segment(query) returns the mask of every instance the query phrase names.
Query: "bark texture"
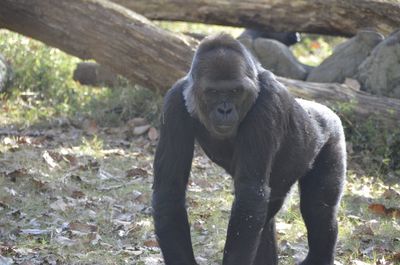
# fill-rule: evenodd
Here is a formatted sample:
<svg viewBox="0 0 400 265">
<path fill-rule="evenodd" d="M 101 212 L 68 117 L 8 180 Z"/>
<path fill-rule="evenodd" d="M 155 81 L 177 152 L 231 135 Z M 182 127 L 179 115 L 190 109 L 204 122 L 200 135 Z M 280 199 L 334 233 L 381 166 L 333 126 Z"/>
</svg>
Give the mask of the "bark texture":
<svg viewBox="0 0 400 265">
<path fill-rule="evenodd" d="M 157 27 L 144 17 L 117 4 L 104 0 L 1 0 L 0 17 L 0 26 L 36 39 L 83 59 L 93 59 L 136 82 L 149 88 L 155 90 L 163 91 L 178 78 L 182 77 L 189 67 L 191 58 L 196 41 L 186 36 L 173 34 Z"/>
<path fill-rule="evenodd" d="M 325 34 L 347 36 L 352 36 L 361 28 L 369 27 L 387 35 L 400 25 L 400 2 L 385 0 L 272 0 L 164 0 L 111 0 L 137 12 L 151 19 L 186 21 L 254 28 L 255 27 L 277 32 L 294 31 Z"/>
</svg>

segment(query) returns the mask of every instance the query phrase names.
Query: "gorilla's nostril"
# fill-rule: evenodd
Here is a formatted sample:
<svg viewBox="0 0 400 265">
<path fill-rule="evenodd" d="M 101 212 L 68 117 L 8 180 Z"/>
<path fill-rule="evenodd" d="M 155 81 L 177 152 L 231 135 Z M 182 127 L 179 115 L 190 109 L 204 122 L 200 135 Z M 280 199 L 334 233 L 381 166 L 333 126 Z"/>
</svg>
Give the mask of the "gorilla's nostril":
<svg viewBox="0 0 400 265">
<path fill-rule="evenodd" d="M 223 114 L 225 114 L 225 111 L 221 108 L 219 108 L 217 109 L 218 113 Z"/>
</svg>

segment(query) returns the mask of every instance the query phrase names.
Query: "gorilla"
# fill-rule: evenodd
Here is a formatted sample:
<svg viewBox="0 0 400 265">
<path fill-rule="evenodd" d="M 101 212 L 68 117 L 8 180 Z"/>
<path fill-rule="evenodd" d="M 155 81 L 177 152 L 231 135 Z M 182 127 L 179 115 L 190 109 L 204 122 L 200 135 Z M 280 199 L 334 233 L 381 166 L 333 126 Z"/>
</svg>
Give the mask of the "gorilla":
<svg viewBox="0 0 400 265">
<path fill-rule="evenodd" d="M 285 87 L 277 81 L 272 73 L 264 69 L 238 41 L 225 33 L 203 39 L 195 53 L 190 71 L 171 88 L 165 96 L 161 120 L 160 138 L 155 155 L 152 205 L 156 234 L 166 265 L 195 265 L 185 201 L 186 190 L 196 140 L 210 159 L 229 173 L 232 177 L 234 185 L 234 197 L 223 256 L 223 265 L 274 265 L 278 263 L 274 216 L 282 206 L 285 197 L 294 183 L 299 182 L 301 200 L 300 209 L 307 229 L 309 252 L 301 265 L 333 265 L 338 229 L 336 216 L 345 177 L 346 165 L 345 139 L 340 119 L 327 107 L 313 102 L 293 98 Z"/>
<path fill-rule="evenodd" d="M 300 33 L 296 32 L 271 32 L 263 30 L 253 29 L 245 29 L 241 34 L 238 39 L 245 37 L 252 38 L 250 39 L 263 38 L 274 39 L 286 45 L 286 46 L 290 46 L 295 44 L 301 41 L 301 37 Z"/>
</svg>

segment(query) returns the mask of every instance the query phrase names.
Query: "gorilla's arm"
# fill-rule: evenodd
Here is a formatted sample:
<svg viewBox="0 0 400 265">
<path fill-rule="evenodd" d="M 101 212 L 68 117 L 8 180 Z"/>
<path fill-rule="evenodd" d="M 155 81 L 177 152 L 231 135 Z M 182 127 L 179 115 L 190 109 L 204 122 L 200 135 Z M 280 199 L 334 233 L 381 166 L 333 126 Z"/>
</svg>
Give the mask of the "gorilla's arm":
<svg viewBox="0 0 400 265">
<path fill-rule="evenodd" d="M 153 205 L 156 234 L 165 259 L 165 263 L 169 265 L 192 265 L 196 264 L 193 253 L 190 235 L 190 231 L 185 204 L 185 195 L 187 182 L 190 172 L 194 146 L 194 136 L 189 114 L 187 112 L 183 101 L 182 92 L 182 85 L 178 83 L 174 88 L 169 91 L 165 98 L 163 112 L 161 120 L 161 130 L 159 143 L 155 154 L 154 167 Z"/>
<path fill-rule="evenodd" d="M 266 221 L 270 191 L 269 182 L 272 164 L 276 152 L 282 135 L 279 131 L 280 125 L 275 122 L 276 116 L 270 118 L 263 115 L 264 111 L 269 111 L 272 115 L 279 115 L 275 100 L 273 96 L 267 94 L 273 91 L 266 92 L 263 88 L 256 103 L 241 125 L 237 139 L 233 162 L 235 165 L 234 173 L 235 199 L 232 208 L 224 254 L 224 265 L 235 265 L 252 264 L 255 258 L 262 230 Z M 278 130 L 272 133 L 271 130 Z"/>
</svg>

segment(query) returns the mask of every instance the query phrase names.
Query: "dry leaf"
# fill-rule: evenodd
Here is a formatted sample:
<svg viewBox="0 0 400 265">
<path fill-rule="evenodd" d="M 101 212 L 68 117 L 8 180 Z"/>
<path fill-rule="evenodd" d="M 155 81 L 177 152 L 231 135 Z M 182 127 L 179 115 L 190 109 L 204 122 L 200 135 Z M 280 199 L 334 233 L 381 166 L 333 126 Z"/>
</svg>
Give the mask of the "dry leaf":
<svg viewBox="0 0 400 265">
<path fill-rule="evenodd" d="M 386 211 L 386 209 L 384 205 L 380 204 L 372 204 L 367 207 L 374 213 L 378 214 L 385 215 Z"/>
<path fill-rule="evenodd" d="M 147 176 L 148 174 L 149 173 L 145 170 L 141 168 L 133 168 L 126 171 L 126 177 L 132 177 L 143 176 Z"/>
<path fill-rule="evenodd" d="M 383 198 L 388 199 L 393 199 L 400 198 L 400 193 L 393 189 L 388 188 L 390 189 L 384 190 L 386 191 L 382 194 Z"/>
<path fill-rule="evenodd" d="M 84 125 L 83 123 L 83 128 L 86 133 L 90 135 L 94 135 L 94 134 L 98 133 L 99 129 L 98 129 L 96 121 L 92 120 L 85 120 Z"/>
<path fill-rule="evenodd" d="M 355 90 L 359 91 L 361 86 L 359 82 L 355 79 L 349 78 L 345 78 L 344 84 L 345 84 L 351 88 Z"/>
<path fill-rule="evenodd" d="M 59 210 L 61 211 L 65 211 L 68 206 L 61 198 L 56 201 L 50 204 L 49 207 L 54 210 L 59 211 Z"/>
<path fill-rule="evenodd" d="M 136 127 L 141 126 L 148 124 L 149 123 L 145 120 L 147 119 L 142 118 L 138 117 L 140 118 L 134 118 L 130 120 L 127 122 L 128 126 L 132 127 Z"/>
<path fill-rule="evenodd" d="M 51 232 L 50 230 L 44 229 L 46 230 L 38 229 L 22 229 L 21 228 L 20 233 L 28 235 L 41 235 L 50 234 Z"/>
<path fill-rule="evenodd" d="M 72 246 L 78 243 L 78 241 L 70 239 L 66 237 L 62 236 L 59 236 L 55 238 L 55 241 L 59 244 L 65 246 Z"/>
<path fill-rule="evenodd" d="M 71 197 L 77 199 L 84 198 L 86 196 L 85 193 L 81 192 L 83 191 L 77 190 L 73 190 L 75 191 L 72 191 Z"/>
<path fill-rule="evenodd" d="M 48 165 L 51 169 L 57 168 L 61 168 L 60 167 L 58 164 L 49 153 L 48 151 L 44 151 L 44 153 L 42 155 L 43 158 Z"/>
<path fill-rule="evenodd" d="M 59 161 L 63 160 L 63 155 L 61 153 L 53 151 L 47 151 L 50 156 L 57 162 L 61 162 Z"/>
<path fill-rule="evenodd" d="M 19 178 L 27 175 L 28 173 L 27 169 L 23 168 L 18 168 L 20 169 L 15 169 L 11 171 L 5 173 L 5 176 L 11 178 L 9 179 L 13 182 L 16 182 L 17 178 Z"/>
<path fill-rule="evenodd" d="M 157 129 L 153 127 L 151 127 L 148 132 L 148 138 L 152 141 L 154 141 L 158 139 L 159 135 Z"/>
<path fill-rule="evenodd" d="M 353 260 L 352 263 L 352 265 L 370 265 L 370 264 L 363 262 L 359 260 Z"/>
<path fill-rule="evenodd" d="M 84 233 L 93 233 L 98 231 L 98 227 L 97 226 L 92 224 L 88 224 L 82 223 L 78 221 L 73 221 L 68 224 L 68 229 L 78 231 Z"/>
<path fill-rule="evenodd" d="M 78 165 L 78 160 L 76 156 L 68 154 L 64 155 L 63 154 L 63 159 L 67 161 L 70 165 L 71 166 L 73 167 Z"/>
<path fill-rule="evenodd" d="M 144 245 L 147 247 L 159 247 L 159 245 L 157 241 L 155 240 L 148 240 L 144 242 Z"/>
<path fill-rule="evenodd" d="M 400 252 L 399 252 L 395 254 L 391 257 L 391 261 L 396 262 L 400 262 Z"/>
<path fill-rule="evenodd" d="M 145 133 L 149 130 L 150 126 L 151 125 L 144 125 L 136 127 L 135 127 L 133 131 L 133 133 L 135 136 L 139 136 Z"/>
<path fill-rule="evenodd" d="M 42 180 L 35 177 L 34 177 L 30 180 L 32 180 L 33 186 L 37 189 L 42 190 L 46 190 L 48 187 L 49 182 L 45 181 Z"/>
<path fill-rule="evenodd" d="M 377 214 L 384 215 L 389 217 L 400 218 L 400 209 L 398 208 L 386 208 L 384 205 L 380 204 L 370 204 L 368 208 L 373 212 Z"/>
</svg>

